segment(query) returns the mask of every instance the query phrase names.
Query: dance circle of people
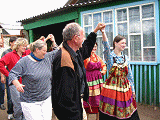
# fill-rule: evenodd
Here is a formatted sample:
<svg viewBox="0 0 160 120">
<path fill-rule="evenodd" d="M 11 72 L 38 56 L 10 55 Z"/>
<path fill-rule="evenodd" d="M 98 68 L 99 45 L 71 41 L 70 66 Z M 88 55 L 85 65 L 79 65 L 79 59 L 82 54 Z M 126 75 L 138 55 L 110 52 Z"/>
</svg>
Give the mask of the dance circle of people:
<svg viewBox="0 0 160 120">
<path fill-rule="evenodd" d="M 4 101 L 4 85 L 6 83 L 8 103 L 8 119 L 23 120 L 52 120 L 52 112 L 54 111 L 57 120 L 89 120 L 89 114 L 96 114 L 96 120 L 109 120 L 111 119 L 116 120 L 120 119 L 129 120 L 140 120 L 138 115 L 135 97 L 134 81 L 128 57 L 122 53 L 126 46 L 126 38 L 120 35 L 116 36 L 113 41 L 113 50 L 111 51 L 105 30 L 105 23 L 98 23 L 97 27 L 85 39 L 85 33 L 81 26 L 77 23 L 73 22 L 66 25 L 62 33 L 63 37 L 63 41 L 61 45 L 57 46 L 54 36 L 50 34 L 45 38 L 44 36 L 32 43 L 28 45 L 28 40 L 24 38 L 16 38 L 11 37 L 9 42 L 11 46 L 11 48 L 3 52 L 2 43 L 1 45 L 2 40 L 0 39 L 0 48 L 2 56 L 0 60 L 0 70 L 1 74 L 0 89 L 0 109 L 5 110 Z M 96 43 L 97 32 L 101 30 L 104 49 L 104 56 L 106 64 L 103 61 L 96 53 L 98 44 Z M 47 52 L 47 39 L 52 42 L 52 47 L 50 52 Z M 102 79 L 108 69 L 109 75 L 106 80 Z"/>
</svg>

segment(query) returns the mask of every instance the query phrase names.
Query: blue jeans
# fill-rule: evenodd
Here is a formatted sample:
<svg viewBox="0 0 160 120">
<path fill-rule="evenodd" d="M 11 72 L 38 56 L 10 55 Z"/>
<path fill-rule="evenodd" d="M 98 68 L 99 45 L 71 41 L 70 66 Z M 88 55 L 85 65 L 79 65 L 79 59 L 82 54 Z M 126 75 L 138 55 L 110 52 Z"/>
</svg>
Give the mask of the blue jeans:
<svg viewBox="0 0 160 120">
<path fill-rule="evenodd" d="M 11 96 L 14 107 L 14 119 L 17 120 L 25 120 L 25 118 L 23 114 L 20 102 L 20 91 L 19 93 L 14 85 L 12 85 L 8 87 L 10 87 Z"/>
</svg>

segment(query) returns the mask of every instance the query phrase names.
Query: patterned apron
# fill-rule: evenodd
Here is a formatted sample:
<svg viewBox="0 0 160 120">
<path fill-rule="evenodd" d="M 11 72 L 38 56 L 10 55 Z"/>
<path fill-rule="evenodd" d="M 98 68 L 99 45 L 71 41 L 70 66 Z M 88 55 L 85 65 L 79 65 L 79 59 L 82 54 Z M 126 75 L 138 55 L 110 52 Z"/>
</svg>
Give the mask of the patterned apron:
<svg viewBox="0 0 160 120">
<path fill-rule="evenodd" d="M 113 57 L 114 63 L 112 67 L 109 72 L 109 76 L 106 80 L 103 87 L 100 97 L 100 111 L 105 114 L 121 119 L 125 119 L 131 117 L 131 115 L 135 112 L 137 108 L 135 99 L 133 97 L 131 86 L 129 80 L 127 79 L 128 69 L 127 62 L 125 61 L 125 57 L 123 57 L 124 59 L 124 63 L 120 64 L 116 63 L 115 57 L 114 59 Z"/>
</svg>

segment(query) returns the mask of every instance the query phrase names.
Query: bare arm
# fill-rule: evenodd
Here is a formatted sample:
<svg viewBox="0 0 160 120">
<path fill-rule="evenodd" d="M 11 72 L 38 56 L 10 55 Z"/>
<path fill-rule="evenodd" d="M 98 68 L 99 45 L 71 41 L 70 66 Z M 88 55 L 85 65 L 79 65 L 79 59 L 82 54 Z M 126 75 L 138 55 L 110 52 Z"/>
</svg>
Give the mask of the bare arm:
<svg viewBox="0 0 160 120">
<path fill-rule="evenodd" d="M 18 80 L 13 80 L 12 82 L 16 87 L 16 89 L 20 92 L 24 93 L 24 91 L 23 87 L 25 87 L 25 85 L 21 84 L 20 83 Z"/>
<path fill-rule="evenodd" d="M 105 32 L 105 28 L 103 28 L 101 29 L 102 35 L 103 42 L 104 41 L 108 41 L 108 40 L 107 36 Z"/>
</svg>

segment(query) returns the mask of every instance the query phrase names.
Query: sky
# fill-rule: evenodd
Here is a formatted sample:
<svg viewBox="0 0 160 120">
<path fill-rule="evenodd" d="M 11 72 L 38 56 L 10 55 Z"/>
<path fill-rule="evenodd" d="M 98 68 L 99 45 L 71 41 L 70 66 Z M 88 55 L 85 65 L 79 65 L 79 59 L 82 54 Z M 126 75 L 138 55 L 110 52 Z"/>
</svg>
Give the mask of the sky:
<svg viewBox="0 0 160 120">
<path fill-rule="evenodd" d="M 22 27 L 20 27 L 20 23 L 15 22 L 17 21 L 24 20 L 24 19 L 39 15 L 43 13 L 48 13 L 49 11 L 53 11 L 53 10 L 64 6 L 64 4 L 69 0 L 2 0 L 0 3 L 1 4 L 0 9 L 0 25 L 1 25 L 5 28 L 7 28 L 7 31 L 11 34 L 19 34 L 19 31 L 13 30 L 8 30 L 11 29 L 22 29 Z"/>
</svg>

